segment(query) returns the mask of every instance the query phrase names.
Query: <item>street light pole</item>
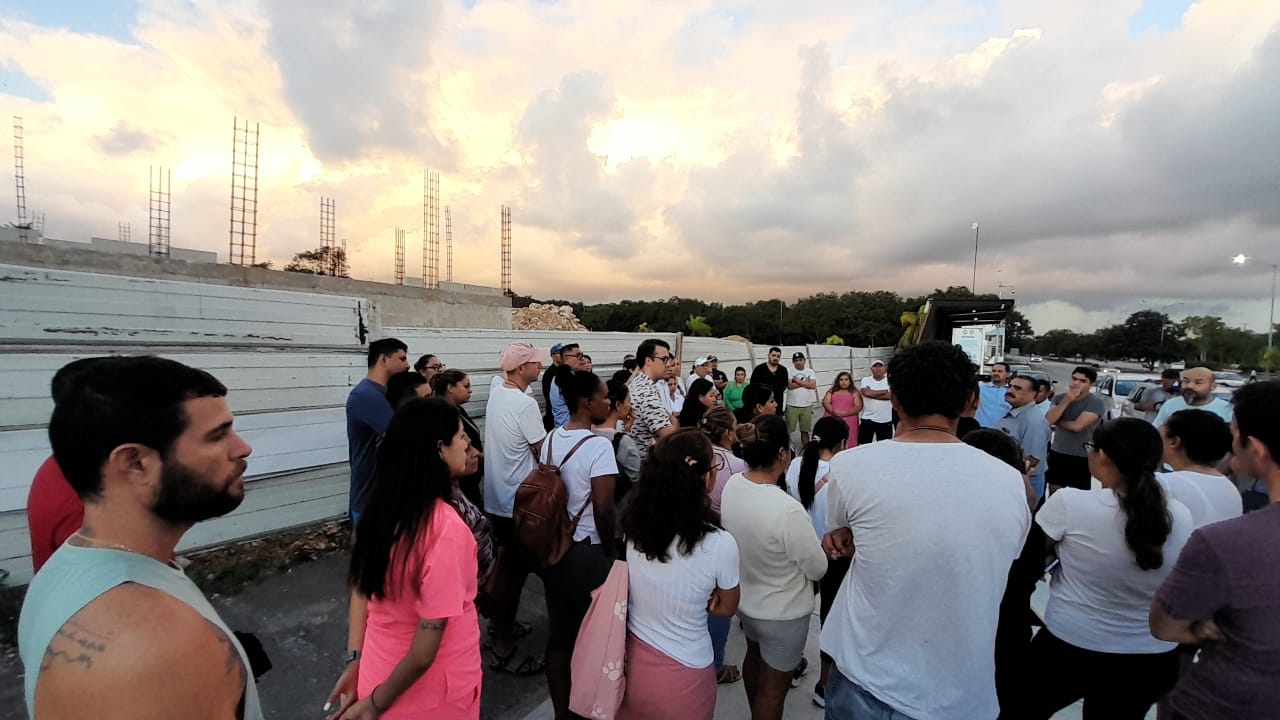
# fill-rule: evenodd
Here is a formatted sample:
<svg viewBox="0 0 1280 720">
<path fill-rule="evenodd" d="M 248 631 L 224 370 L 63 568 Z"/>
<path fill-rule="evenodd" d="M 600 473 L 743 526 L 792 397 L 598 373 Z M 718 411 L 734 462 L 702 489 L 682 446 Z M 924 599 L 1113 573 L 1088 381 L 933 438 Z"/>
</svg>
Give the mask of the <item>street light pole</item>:
<svg viewBox="0 0 1280 720">
<path fill-rule="evenodd" d="M 976 275 L 978 262 L 979 240 L 979 225 L 976 221 L 970 225 L 974 232 L 975 241 L 974 242 L 974 251 L 973 274 L 971 284 L 971 294 L 976 295 Z"/>
<path fill-rule="evenodd" d="M 1267 328 L 1267 346 L 1269 352 L 1273 347 L 1273 341 L 1275 321 L 1274 317 L 1277 283 L 1277 272 L 1280 267 L 1280 263 L 1264 263 L 1271 266 L 1272 270 L 1272 276 L 1269 317 Z M 1239 265 L 1243 265 L 1254 259 L 1242 253 L 1232 258 L 1233 263 Z"/>
</svg>

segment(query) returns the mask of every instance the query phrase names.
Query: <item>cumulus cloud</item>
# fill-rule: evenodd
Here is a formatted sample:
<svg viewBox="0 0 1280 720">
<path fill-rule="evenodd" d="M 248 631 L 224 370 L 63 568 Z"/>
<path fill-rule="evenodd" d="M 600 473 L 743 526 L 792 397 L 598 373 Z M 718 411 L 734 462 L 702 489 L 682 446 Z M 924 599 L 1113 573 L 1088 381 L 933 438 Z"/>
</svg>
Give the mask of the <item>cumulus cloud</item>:
<svg viewBox="0 0 1280 720">
<path fill-rule="evenodd" d="M 344 2 L 318 7 L 240 0 L 217 4 L 142 2 L 128 40 L 0 20 L 0 64 L 30 77 L 49 97 L 6 99 L 27 118 L 29 204 L 47 211 L 50 234 L 73 238 L 102 233 L 122 218 L 146 227 L 145 164 L 174 167 L 175 240 L 224 251 L 231 117 L 262 122 L 260 254 L 279 262 L 316 244 L 319 196 L 337 199 L 339 235 L 349 239 L 356 276 L 390 279 L 395 226 L 409 229 L 409 275 L 416 275 L 421 242 L 422 167 L 442 170 L 442 202 L 453 209 L 456 280 L 498 283 L 498 206 L 514 207 L 515 283 L 520 292 L 595 300 L 680 294 L 732 301 L 833 290 L 890 288 L 906 294 L 969 282 L 973 259 L 971 221 L 981 223 L 978 290 L 1010 286 L 1042 330 L 1055 325 L 1089 326 L 1145 302 L 1189 312 L 1216 310 L 1255 327 L 1267 284 L 1227 260 L 1238 251 L 1262 257 L 1280 240 L 1280 141 L 1274 131 L 1280 98 L 1271 88 L 1280 72 L 1280 4 L 1198 1 L 1175 23 L 1131 31 L 1137 0 L 1103 4 L 946 2 L 910 9 L 888 0 L 842 4 L 745 0 L 656 0 L 641 12 L 626 3 L 431 0 L 422 3 Z"/>
</svg>

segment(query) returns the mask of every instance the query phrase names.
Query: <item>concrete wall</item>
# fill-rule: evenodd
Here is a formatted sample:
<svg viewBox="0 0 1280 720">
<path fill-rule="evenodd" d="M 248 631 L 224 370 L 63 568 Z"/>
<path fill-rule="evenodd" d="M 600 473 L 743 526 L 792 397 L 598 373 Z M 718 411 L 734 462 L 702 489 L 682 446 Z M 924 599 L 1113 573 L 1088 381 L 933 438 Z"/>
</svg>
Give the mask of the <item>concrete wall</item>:
<svg viewBox="0 0 1280 720">
<path fill-rule="evenodd" d="M 185 261 L 176 257 L 168 259 L 102 252 L 69 247 L 81 243 L 60 243 L 61 246 L 0 242 L 0 263 L 92 272 L 107 274 L 267 289 L 286 290 L 368 298 L 384 324 L 400 326 L 511 329 L 510 301 L 499 289 L 443 282 L 440 289 L 432 290 L 345 278 L 337 278 L 263 269 Z"/>
</svg>

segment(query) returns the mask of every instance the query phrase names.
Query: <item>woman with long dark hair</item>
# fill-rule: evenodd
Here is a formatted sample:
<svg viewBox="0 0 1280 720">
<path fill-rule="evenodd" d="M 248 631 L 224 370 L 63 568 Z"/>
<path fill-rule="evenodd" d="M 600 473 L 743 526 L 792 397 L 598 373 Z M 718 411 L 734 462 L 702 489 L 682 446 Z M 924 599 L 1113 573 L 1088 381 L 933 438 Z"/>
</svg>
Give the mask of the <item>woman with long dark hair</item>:
<svg viewBox="0 0 1280 720">
<path fill-rule="evenodd" d="M 805 446 L 800 457 L 794 458 L 788 467 L 785 478 L 786 489 L 807 511 L 819 542 L 827 531 L 827 475 L 832 457 L 846 449 L 848 441 L 852 437 L 849 426 L 842 417 L 821 417 L 815 424 L 809 441 Z M 820 624 L 825 622 L 837 592 L 850 566 L 852 558 L 841 557 L 827 560 L 827 569 L 819 584 L 819 608 Z M 824 699 L 825 686 L 832 664 L 831 658 L 823 653 L 820 678 L 815 687 L 815 701 Z"/>
<path fill-rule="evenodd" d="M 706 411 L 716 406 L 719 395 L 714 386 L 713 382 L 705 378 L 700 378 L 690 383 L 683 406 L 678 414 L 678 423 L 680 428 L 694 428 Z"/>
<path fill-rule="evenodd" d="M 459 370 L 450 369 L 441 371 L 434 375 L 431 381 L 434 397 L 442 400 L 458 409 L 462 423 L 473 447 L 481 454 L 477 471 L 459 480 L 458 484 L 466 498 L 477 508 L 484 507 L 482 494 L 483 478 L 483 435 L 478 426 L 466 411 L 465 406 L 472 398 L 472 387 L 468 374 Z"/>
<path fill-rule="evenodd" d="M 1047 718 L 1083 697 L 1085 715 L 1120 720 L 1143 718 L 1154 703 L 1174 686 L 1177 670 L 1176 644 L 1152 638 L 1147 617 L 1158 586 L 1168 575 L 1193 528 L 1189 510 L 1179 502 L 1168 499 L 1155 476 L 1162 463 L 1163 441 L 1158 431 L 1143 419 L 1121 418 L 1100 425 L 1087 447 L 1090 471 L 1103 487 L 1091 490 L 1064 488 L 1049 496 L 1035 518 L 1061 565 L 1053 573 L 1044 624 L 1032 643 L 1030 664 L 1049 680 L 1027 689 L 1019 718 Z"/>
<path fill-rule="evenodd" d="M 792 460 L 791 442 L 784 418 L 770 413 L 738 427 L 738 437 L 748 470 L 730 478 L 724 489 L 721 511 L 723 526 L 733 535 L 739 546 L 742 589 L 738 613 L 748 645 L 743 667 L 744 684 L 753 720 L 774 720 L 782 718 L 785 697 L 795 675 L 803 673 L 804 648 L 814 603 L 813 581 L 821 579 L 827 568 L 827 558 L 802 505 L 778 486 L 778 480 Z"/>
<path fill-rule="evenodd" d="M 742 393 L 743 406 L 734 412 L 736 418 L 739 424 L 750 423 L 755 418 L 761 415 L 775 414 L 777 410 L 777 401 L 771 386 L 761 383 L 749 383 Z"/>
<path fill-rule="evenodd" d="M 477 590 L 476 540 L 450 502 L 455 492 L 455 478 L 467 473 L 470 444 L 456 408 L 438 400 L 421 399 L 407 402 L 396 413 L 378 449 L 377 468 L 366 504 L 357 525 L 348 579 L 352 588 L 352 607 L 349 622 L 348 667 L 331 698 L 341 704 L 337 716 L 344 720 L 370 718 L 423 718 L 478 719 L 481 679 L 480 636 L 474 601 Z"/>
<path fill-rule="evenodd" d="M 712 521 L 707 494 L 714 477 L 712 445 L 705 435 L 692 429 L 682 429 L 659 441 L 646 459 L 634 499 L 623 516 L 629 584 L 626 694 L 617 718 L 647 719 L 674 715 L 693 720 L 712 720 L 718 686 L 708 628 L 708 616 L 732 617 L 738 605 L 738 551 L 735 539 Z"/>
<path fill-rule="evenodd" d="M 854 383 L 851 373 L 843 371 L 838 373 L 831 386 L 823 397 L 822 403 L 827 417 L 835 418 L 845 422 L 848 428 L 848 447 L 855 447 L 857 443 L 860 414 L 863 408 L 863 402 L 861 393 Z"/>
</svg>

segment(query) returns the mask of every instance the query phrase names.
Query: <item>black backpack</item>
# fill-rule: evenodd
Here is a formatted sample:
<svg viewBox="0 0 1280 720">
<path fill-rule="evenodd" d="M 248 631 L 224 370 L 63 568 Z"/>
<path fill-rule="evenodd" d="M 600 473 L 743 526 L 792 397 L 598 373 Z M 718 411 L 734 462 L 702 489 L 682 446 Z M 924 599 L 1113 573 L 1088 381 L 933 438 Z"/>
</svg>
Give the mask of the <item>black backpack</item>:
<svg viewBox="0 0 1280 720">
<path fill-rule="evenodd" d="M 630 478 L 621 463 L 616 463 L 618 472 L 616 473 L 615 490 L 615 503 L 618 502 L 630 491 L 634 484 L 634 479 Z M 612 444 L 616 462 L 621 440 L 627 433 L 621 432 L 615 432 L 612 438 Z"/>
</svg>

